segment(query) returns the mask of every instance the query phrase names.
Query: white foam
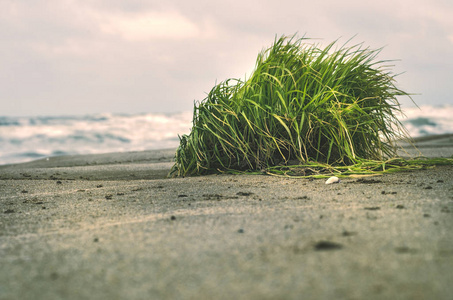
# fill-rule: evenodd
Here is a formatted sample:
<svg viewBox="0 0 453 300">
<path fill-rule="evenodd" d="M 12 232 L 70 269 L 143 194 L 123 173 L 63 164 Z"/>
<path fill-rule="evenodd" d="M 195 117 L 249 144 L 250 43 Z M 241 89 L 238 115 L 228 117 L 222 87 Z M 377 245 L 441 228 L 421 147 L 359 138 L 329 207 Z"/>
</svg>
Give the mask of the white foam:
<svg viewBox="0 0 453 300">
<path fill-rule="evenodd" d="M 175 148 L 179 145 L 178 135 L 188 134 L 191 128 L 192 112 L 168 115 L 160 114 L 118 115 L 109 114 L 69 117 L 49 117 L 13 118 L 3 119 L 3 126 L 0 126 L 0 164 L 21 162 L 57 154 L 89 154 L 128 151 L 138 151 L 154 149 Z"/>
<path fill-rule="evenodd" d="M 453 105 L 445 105 L 443 106 L 425 106 L 406 108 L 403 110 L 404 116 L 400 118 L 400 119 L 412 137 L 417 137 L 427 135 L 432 135 L 449 133 L 453 133 Z"/>
</svg>

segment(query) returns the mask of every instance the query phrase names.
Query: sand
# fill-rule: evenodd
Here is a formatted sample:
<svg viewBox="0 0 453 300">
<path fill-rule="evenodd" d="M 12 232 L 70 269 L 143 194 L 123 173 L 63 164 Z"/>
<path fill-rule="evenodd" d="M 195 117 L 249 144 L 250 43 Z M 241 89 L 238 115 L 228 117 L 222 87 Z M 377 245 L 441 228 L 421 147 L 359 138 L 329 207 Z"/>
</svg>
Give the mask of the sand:
<svg viewBox="0 0 453 300">
<path fill-rule="evenodd" d="M 170 179 L 166 178 L 174 150 L 168 150 L 50 158 L 29 163 L 0 167 L 0 299 L 452 299 L 453 287 L 453 166 L 446 166 L 413 172 L 363 178 L 348 178 L 337 184 L 325 185 L 323 180 L 296 179 L 259 175 L 216 175 Z M 453 140 L 446 136 L 420 142 L 423 155 L 450 157 L 453 153 Z"/>
</svg>

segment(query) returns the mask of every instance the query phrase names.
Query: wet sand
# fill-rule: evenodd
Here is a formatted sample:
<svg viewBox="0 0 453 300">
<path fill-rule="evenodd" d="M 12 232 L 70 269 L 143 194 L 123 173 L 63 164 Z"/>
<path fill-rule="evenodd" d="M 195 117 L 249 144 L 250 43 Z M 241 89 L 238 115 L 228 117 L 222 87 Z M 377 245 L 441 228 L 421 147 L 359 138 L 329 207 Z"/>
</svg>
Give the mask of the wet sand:
<svg viewBox="0 0 453 300">
<path fill-rule="evenodd" d="M 337 184 L 325 185 L 323 180 L 296 179 L 259 175 L 216 175 L 172 179 L 164 178 L 172 164 L 173 150 L 50 158 L 23 164 L 0 167 L 0 299 L 451 299 L 453 276 L 453 166 L 446 166 L 412 172 L 362 178 L 348 178 Z M 422 155 L 452 157 L 453 145 L 451 135 L 420 142 Z"/>
</svg>

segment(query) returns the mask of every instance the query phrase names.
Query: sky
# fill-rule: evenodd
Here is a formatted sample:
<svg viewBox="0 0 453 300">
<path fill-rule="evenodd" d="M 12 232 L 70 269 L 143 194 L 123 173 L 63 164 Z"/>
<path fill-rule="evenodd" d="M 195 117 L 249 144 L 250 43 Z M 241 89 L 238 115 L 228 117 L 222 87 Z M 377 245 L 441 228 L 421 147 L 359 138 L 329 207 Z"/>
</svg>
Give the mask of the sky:
<svg viewBox="0 0 453 300">
<path fill-rule="evenodd" d="M 259 0 L 191 0 L 142 1 L 136 0 L 50 0 L 42 1 L 20 0 L 0 0 L 0 116 L 66 115 L 104 113 L 173 113 L 193 110 L 194 101 L 201 101 L 214 85 L 228 78 L 243 78 L 251 74 L 258 53 L 271 45 L 277 35 L 295 35 L 316 38 L 320 46 L 338 40 L 343 43 L 353 37 L 353 44 L 360 43 L 373 49 L 384 47 L 377 59 L 395 60 L 393 70 L 397 75 L 397 86 L 407 92 L 415 94 L 412 99 L 419 105 L 436 105 L 453 104 L 453 0 L 383 0 L 377 1 L 355 0 L 351 1 Z M 413 105 L 409 98 L 400 98 L 403 107 Z"/>
</svg>

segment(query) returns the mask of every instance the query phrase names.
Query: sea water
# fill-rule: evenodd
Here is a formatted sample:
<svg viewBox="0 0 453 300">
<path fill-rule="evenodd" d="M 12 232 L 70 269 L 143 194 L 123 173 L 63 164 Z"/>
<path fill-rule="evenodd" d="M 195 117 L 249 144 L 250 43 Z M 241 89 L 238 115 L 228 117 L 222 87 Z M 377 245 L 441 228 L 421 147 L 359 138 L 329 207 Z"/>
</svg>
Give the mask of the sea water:
<svg viewBox="0 0 453 300">
<path fill-rule="evenodd" d="M 30 161 L 36 159 L 52 156 L 63 155 L 88 154 L 134 151 L 141 151 L 146 150 L 176 148 L 179 144 L 179 135 L 190 133 L 192 118 L 192 112 L 173 114 L 135 114 L 131 115 L 117 114 L 98 114 L 79 116 L 56 116 L 10 117 L 0 116 L 0 165 Z"/>
<path fill-rule="evenodd" d="M 192 111 L 174 114 L 154 114 L 150 113 L 140 114 L 96 114 L 80 116 L 50 116 L 14 117 L 0 116 L 0 164 L 9 164 L 30 161 L 36 159 L 60 155 L 88 154 L 147 150 L 175 148 L 179 145 L 179 135 L 190 133 L 192 122 Z M 413 137 L 438 134 L 453 133 L 453 106 L 434 107 L 430 106 L 423 106 L 404 109 L 405 117 L 401 117 L 402 122 Z"/>
<path fill-rule="evenodd" d="M 424 106 L 407 108 L 403 110 L 404 114 L 400 119 L 412 137 L 417 137 L 429 135 L 435 135 L 453 133 L 453 105 L 446 105 L 442 106 Z"/>
</svg>

